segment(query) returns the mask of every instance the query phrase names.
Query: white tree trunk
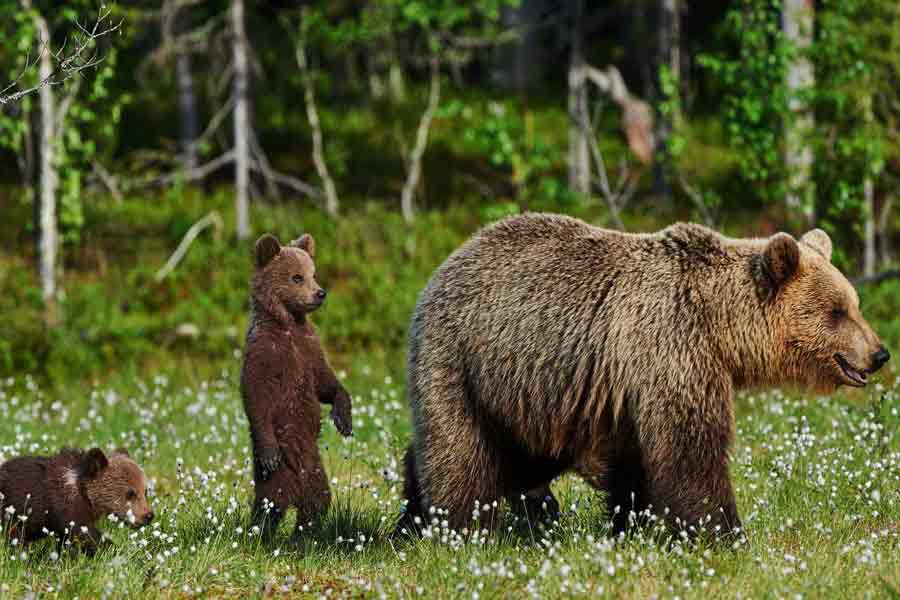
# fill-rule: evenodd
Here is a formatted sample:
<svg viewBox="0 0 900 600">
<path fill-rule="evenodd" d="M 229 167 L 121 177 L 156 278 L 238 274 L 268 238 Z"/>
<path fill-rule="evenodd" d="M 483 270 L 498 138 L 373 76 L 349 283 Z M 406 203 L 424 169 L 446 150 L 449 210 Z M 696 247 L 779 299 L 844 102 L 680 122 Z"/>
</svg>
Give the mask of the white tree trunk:
<svg viewBox="0 0 900 600">
<path fill-rule="evenodd" d="M 330 175 L 324 155 L 322 131 L 317 109 L 314 90 L 314 83 L 306 56 L 304 35 L 300 35 L 297 48 L 297 60 L 303 79 L 305 99 L 308 120 L 313 135 L 313 161 L 324 188 L 326 212 L 333 217 L 337 216 L 339 209 L 339 203 L 334 182 Z"/>
<path fill-rule="evenodd" d="M 430 60 L 431 75 L 430 80 L 430 90 L 428 104 L 419 124 L 415 145 L 412 151 L 408 164 L 408 175 L 402 191 L 401 200 L 401 209 L 405 221 L 410 224 L 413 220 L 415 212 L 414 199 L 415 191 L 421 175 L 421 163 L 426 147 L 431 124 L 439 103 L 440 93 L 440 61 L 436 53 Z"/>
<path fill-rule="evenodd" d="M 864 184 L 865 219 L 864 234 L 864 275 L 868 277 L 874 275 L 877 269 L 876 242 L 876 224 L 874 190 L 874 185 L 871 177 L 866 177 Z"/>
<path fill-rule="evenodd" d="M 196 96 L 189 52 L 182 50 L 176 55 L 176 76 L 180 124 L 181 150 L 183 154 L 183 163 L 186 170 L 190 170 L 197 166 L 197 152 L 196 143 L 199 132 Z"/>
<path fill-rule="evenodd" d="M 814 7 L 813 0 L 784 0 L 782 15 L 783 30 L 787 39 L 801 54 L 788 66 L 787 85 L 789 97 L 789 108 L 793 116 L 793 123 L 786 133 L 786 154 L 785 159 L 790 175 L 790 188 L 787 200 L 788 208 L 799 213 L 808 224 L 812 224 L 814 217 L 814 196 L 810 179 L 813 161 L 812 150 L 806 138 L 813 129 L 814 122 L 811 110 L 800 98 L 802 91 L 811 88 L 814 84 L 813 66 L 807 57 L 802 55 L 808 50 L 812 43 L 814 19 Z"/>
<path fill-rule="evenodd" d="M 250 237 L 249 208 L 249 124 L 248 92 L 249 84 L 248 53 L 243 0 L 232 0 L 231 11 L 233 35 L 234 89 L 235 102 L 234 113 L 235 181 L 236 232 L 238 239 L 244 240 Z"/>
<path fill-rule="evenodd" d="M 59 179 L 56 153 L 58 141 L 57 130 L 57 108 L 53 86 L 45 85 L 39 89 L 41 131 L 40 138 L 40 158 L 39 233 L 39 271 L 43 298 L 46 309 L 45 318 L 50 325 L 57 321 L 57 266 L 58 236 L 56 206 Z M 53 59 L 49 50 L 50 34 L 46 20 L 41 16 L 35 16 L 35 24 L 42 43 L 46 45 L 42 50 L 39 62 L 39 76 L 42 81 L 50 77 L 53 71 Z"/>
<path fill-rule="evenodd" d="M 882 264 L 890 264 L 893 260 L 890 244 L 890 238 L 888 230 L 890 221 L 890 215 L 894 199 L 893 195 L 885 198 L 878 220 L 877 235 L 879 239 L 879 253 Z"/>
<path fill-rule="evenodd" d="M 569 145 L 569 185 L 572 189 L 585 196 L 590 195 L 591 181 L 590 155 L 587 126 L 588 118 L 586 72 L 582 44 L 582 35 L 581 24 L 583 9 L 583 0 L 574 0 L 572 17 L 571 38 L 571 48 L 568 81 Z"/>
</svg>

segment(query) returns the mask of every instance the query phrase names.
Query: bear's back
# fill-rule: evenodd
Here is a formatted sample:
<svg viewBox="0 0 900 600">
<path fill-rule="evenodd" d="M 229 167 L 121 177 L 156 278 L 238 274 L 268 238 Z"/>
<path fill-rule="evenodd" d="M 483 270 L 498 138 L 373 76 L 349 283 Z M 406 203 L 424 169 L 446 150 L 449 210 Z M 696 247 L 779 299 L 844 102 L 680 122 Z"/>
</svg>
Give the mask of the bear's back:
<svg viewBox="0 0 900 600">
<path fill-rule="evenodd" d="M 697 351 L 683 343 L 688 332 L 702 343 L 705 307 L 697 299 L 704 268 L 726 258 L 719 236 L 703 227 L 679 224 L 655 234 L 628 234 L 598 228 L 569 217 L 553 215 L 521 215 L 486 227 L 451 256 L 435 273 L 417 304 L 411 331 L 409 369 L 414 414 L 419 414 L 418 398 L 450 369 L 459 373 L 474 404 L 499 422 L 512 420 L 535 447 L 550 435 L 561 439 L 586 414 L 598 414 L 608 405 L 618 414 L 643 383 L 666 380 L 687 361 L 684 353 Z M 553 419 L 558 432 L 547 432 L 548 415 L 561 411 L 566 415 Z"/>
</svg>

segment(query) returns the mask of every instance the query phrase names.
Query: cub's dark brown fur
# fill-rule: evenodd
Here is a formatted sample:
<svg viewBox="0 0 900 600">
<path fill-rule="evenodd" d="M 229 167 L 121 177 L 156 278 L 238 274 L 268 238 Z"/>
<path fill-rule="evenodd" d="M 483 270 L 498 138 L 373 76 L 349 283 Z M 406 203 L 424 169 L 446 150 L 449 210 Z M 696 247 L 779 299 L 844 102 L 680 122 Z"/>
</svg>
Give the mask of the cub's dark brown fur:
<svg viewBox="0 0 900 600">
<path fill-rule="evenodd" d="M 245 345 L 241 375 L 241 391 L 249 423 L 253 449 L 255 490 L 254 523 L 263 526 L 266 537 L 272 535 L 287 509 L 297 507 L 297 531 L 328 506 L 330 499 L 328 482 L 316 442 L 321 426 L 320 403 L 332 404 L 332 421 L 343 436 L 351 434 L 351 400 L 328 363 L 315 330 L 307 315 L 322 304 L 326 294 L 316 281 L 314 261 L 315 245 L 311 236 L 305 235 L 284 247 L 269 233 L 256 242 L 256 266 L 251 295 L 252 311 Z"/>
<path fill-rule="evenodd" d="M 782 232 L 768 239 L 729 239 L 698 225 L 677 224 L 655 234 L 628 234 L 600 229 L 568 217 L 532 214 L 507 219 L 479 232 L 436 271 L 419 299 L 411 325 L 407 382 L 415 432 L 406 459 L 407 510 L 401 529 L 432 507 L 445 509 L 452 528 L 468 527 L 475 504 L 508 498 L 512 506 L 530 514 L 555 506 L 548 484 L 569 469 L 606 494 L 616 530 L 624 528 L 628 511 L 654 507 L 673 527 L 702 525 L 711 531 L 727 531 L 741 525 L 728 473 L 728 451 L 734 435 L 732 393 L 736 387 L 799 384 L 827 392 L 842 384 L 860 386 L 889 356 L 861 314 L 855 290 L 830 262 L 832 244 L 824 231 L 812 230 L 799 241 Z"/>
<path fill-rule="evenodd" d="M 118 450 L 108 456 L 98 447 L 87 451 L 66 448 L 56 455 L 47 457 L 19 457 L 11 459 L 0 466 L 0 509 L 5 531 L 10 538 L 26 544 L 52 534 L 61 544 L 72 543 L 89 553 L 93 553 L 102 539 L 96 523 L 106 515 L 115 514 L 133 527 L 138 528 L 154 519 L 146 497 L 146 482 L 143 472 L 124 450 Z"/>
</svg>

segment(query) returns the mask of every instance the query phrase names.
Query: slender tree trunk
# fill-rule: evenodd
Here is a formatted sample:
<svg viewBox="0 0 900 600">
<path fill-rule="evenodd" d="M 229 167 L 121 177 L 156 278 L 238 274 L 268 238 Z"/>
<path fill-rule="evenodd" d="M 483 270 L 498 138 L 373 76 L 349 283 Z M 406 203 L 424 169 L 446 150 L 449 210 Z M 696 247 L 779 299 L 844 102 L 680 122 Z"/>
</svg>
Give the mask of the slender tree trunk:
<svg viewBox="0 0 900 600">
<path fill-rule="evenodd" d="M 890 215 L 894 200 L 894 196 L 886 196 L 881 209 L 878 220 L 877 236 L 879 240 L 879 253 L 882 264 L 890 264 L 893 260 L 890 244 L 890 239 L 888 230 L 890 221 Z"/>
<path fill-rule="evenodd" d="M 231 11 L 233 34 L 234 89 L 235 103 L 234 113 L 235 181 L 236 232 L 239 240 L 249 239 L 250 231 L 248 198 L 249 192 L 249 101 L 248 97 L 249 79 L 247 40 L 244 19 L 244 0 L 232 0 Z"/>
<path fill-rule="evenodd" d="M 672 80 L 672 94 L 680 94 L 678 82 L 680 77 L 680 14 L 677 0 L 660 0 L 659 9 L 657 72 L 658 84 L 658 100 L 665 100 L 663 76 L 663 69 L 667 70 Z M 670 158 L 668 154 L 669 139 L 677 121 L 678 115 L 661 113 L 657 114 L 655 138 L 657 145 L 654 154 L 654 175 L 656 190 L 664 203 L 668 204 L 671 199 L 669 176 L 671 171 Z"/>
<path fill-rule="evenodd" d="M 586 73 L 583 51 L 583 37 L 582 24 L 584 0 L 573 0 L 571 15 L 571 48 L 568 81 L 569 145 L 569 184 L 572 189 L 585 196 L 590 195 L 591 178 L 590 159 L 587 127 L 588 117 Z"/>
<path fill-rule="evenodd" d="M 199 131 L 199 122 L 196 95 L 189 51 L 180 48 L 177 52 L 175 62 L 180 128 L 180 144 L 184 166 L 186 170 L 194 168 L 197 164 L 197 149 L 195 145 Z M 185 17 L 181 17 L 181 24 L 185 22 Z"/>
<path fill-rule="evenodd" d="M 402 103 L 406 101 L 407 96 L 405 79 L 402 65 L 397 54 L 396 40 L 392 37 L 389 43 L 389 53 L 388 57 L 389 63 L 388 74 L 388 78 L 392 101 L 396 103 Z"/>
<path fill-rule="evenodd" d="M 40 115 L 40 182 L 38 218 L 39 222 L 39 238 L 38 242 L 39 270 L 43 299 L 45 306 L 45 321 L 50 326 L 57 324 L 60 317 L 57 302 L 57 256 L 59 243 L 56 205 L 59 182 L 58 168 L 56 152 L 58 143 L 57 128 L 57 106 L 53 86 L 45 85 L 39 89 Z M 35 24 L 40 38 L 47 47 L 43 48 L 39 60 L 39 78 L 44 80 L 52 75 L 53 69 L 52 57 L 49 45 L 51 38 L 46 20 L 41 16 L 35 16 Z M 26 7 L 30 9 L 30 1 Z"/>
<path fill-rule="evenodd" d="M 874 190 L 874 182 L 871 175 L 867 174 L 864 179 L 863 185 L 864 207 L 865 212 L 864 235 L 864 275 L 868 277 L 875 274 L 877 267 L 876 238 L 877 231 L 876 218 L 876 202 Z M 871 94 L 864 97 L 864 117 L 867 128 L 870 128 L 873 119 Z"/>
<path fill-rule="evenodd" d="M 865 222 L 864 245 L 864 275 L 868 277 L 875 274 L 877 267 L 876 244 L 876 221 L 874 195 L 874 186 L 871 177 L 867 176 L 864 183 Z"/>
<path fill-rule="evenodd" d="M 793 122 L 786 133 L 786 154 L 785 159 L 790 175 L 790 187 L 787 202 L 789 209 L 799 212 L 805 222 L 810 225 L 814 222 L 815 208 L 811 177 L 813 158 L 812 150 L 806 138 L 813 129 L 814 123 L 811 109 L 799 98 L 803 91 L 814 86 L 814 74 L 811 62 L 805 55 L 812 43 L 814 19 L 814 0 L 784 0 L 782 15 L 783 30 L 787 39 L 798 50 L 799 56 L 788 66 L 787 81 L 789 104 Z"/>
<path fill-rule="evenodd" d="M 308 121 L 312 130 L 313 144 L 313 158 L 316 169 L 324 188 L 326 212 L 333 217 L 337 216 L 339 209 L 339 203 L 334 182 L 330 175 L 324 155 L 322 130 L 318 114 L 314 90 L 314 83 L 312 75 L 307 59 L 305 48 L 305 35 L 301 32 L 297 47 L 297 60 L 303 79 L 305 99 Z"/>
<path fill-rule="evenodd" d="M 415 145 L 411 153 L 408 165 L 408 175 L 402 191 L 401 200 L 401 208 L 404 219 L 408 224 L 413 222 L 415 211 L 414 200 L 415 190 L 420 180 L 422 159 L 426 148 L 429 132 L 434 115 L 437 110 L 440 97 L 440 61 L 438 56 L 435 52 L 430 59 L 430 90 L 428 103 L 419 124 Z"/>
</svg>

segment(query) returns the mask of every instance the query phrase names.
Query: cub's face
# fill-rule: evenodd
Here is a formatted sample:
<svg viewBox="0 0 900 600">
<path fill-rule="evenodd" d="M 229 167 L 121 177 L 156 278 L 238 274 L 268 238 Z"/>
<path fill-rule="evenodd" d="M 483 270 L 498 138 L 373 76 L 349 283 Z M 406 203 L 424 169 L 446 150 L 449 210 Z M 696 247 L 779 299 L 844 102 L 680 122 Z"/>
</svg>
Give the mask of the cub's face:
<svg viewBox="0 0 900 600">
<path fill-rule="evenodd" d="M 773 300 L 785 326 L 786 362 L 792 379 L 816 389 L 827 392 L 841 385 L 864 387 L 870 375 L 882 367 L 890 356 L 878 337 L 861 314 L 856 290 L 831 263 L 831 241 L 822 230 L 814 230 L 804 235 L 799 244 L 784 234 L 777 235 L 790 239 L 781 239 L 778 256 L 770 256 L 771 264 L 783 267 L 784 280 L 779 284 Z"/>
<path fill-rule="evenodd" d="M 257 272 L 254 284 L 254 293 L 265 304 L 281 305 L 290 314 L 296 316 L 311 312 L 321 306 L 327 294 L 317 281 L 314 259 L 315 243 L 307 233 L 283 248 L 274 236 L 266 234 L 256 242 L 256 262 Z"/>
<path fill-rule="evenodd" d="M 154 517 L 147 498 L 147 481 L 141 468 L 121 449 L 107 456 L 100 449 L 94 448 L 88 452 L 83 469 L 87 494 L 95 511 L 100 514 L 114 514 L 130 526 L 137 529 L 151 522 Z"/>
</svg>

